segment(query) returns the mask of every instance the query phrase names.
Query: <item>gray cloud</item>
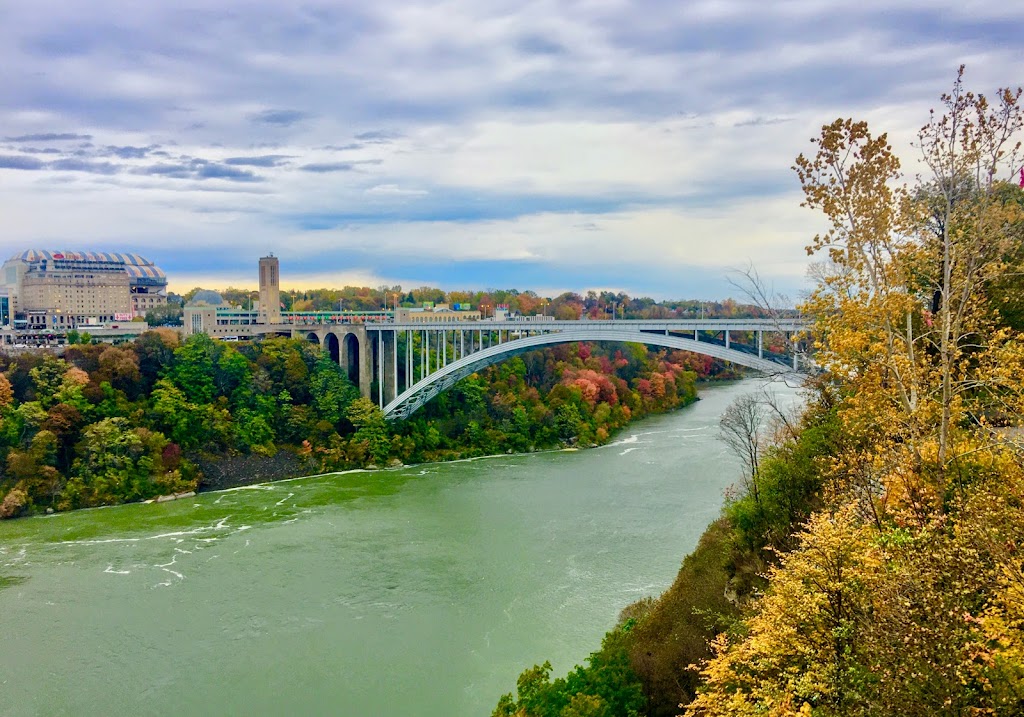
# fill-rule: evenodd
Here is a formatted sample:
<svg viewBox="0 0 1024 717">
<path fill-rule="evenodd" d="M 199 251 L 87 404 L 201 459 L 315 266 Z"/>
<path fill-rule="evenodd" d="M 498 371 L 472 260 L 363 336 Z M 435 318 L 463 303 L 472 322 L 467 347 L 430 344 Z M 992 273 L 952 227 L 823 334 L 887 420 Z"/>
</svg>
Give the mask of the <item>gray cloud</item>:
<svg viewBox="0 0 1024 717">
<path fill-rule="evenodd" d="M 364 160 L 306 164 L 299 167 L 301 171 L 316 173 L 326 173 L 355 171 L 359 165 L 380 165 L 383 160 L 377 159 Z"/>
<path fill-rule="evenodd" d="M 335 162 L 331 163 L 314 163 L 302 165 L 299 169 L 306 172 L 319 173 L 347 172 L 355 170 L 356 164 L 352 162 Z"/>
<path fill-rule="evenodd" d="M 761 116 L 738 122 L 733 124 L 734 127 L 752 127 L 765 126 L 785 123 L 794 121 L 792 118 L 778 117 L 759 117 Z"/>
<path fill-rule="evenodd" d="M 107 162 L 96 162 L 71 158 L 64 158 L 66 159 L 57 160 L 48 164 L 47 168 L 62 171 L 72 171 L 106 175 L 112 175 L 117 173 L 120 169 L 118 166 Z"/>
<path fill-rule="evenodd" d="M 92 135 L 85 134 L 63 133 L 37 133 L 3 138 L 9 142 L 35 142 L 58 141 L 87 140 L 92 140 Z"/>
<path fill-rule="evenodd" d="M 0 155 L 0 169 L 37 170 L 41 170 L 46 167 L 45 163 L 35 157 L 15 156 L 4 156 Z"/>
<path fill-rule="evenodd" d="M 560 43 L 538 34 L 530 34 L 521 38 L 516 42 L 516 46 L 519 51 L 527 54 L 544 55 L 562 55 L 568 50 Z"/>
<path fill-rule="evenodd" d="M 325 145 L 319 148 L 320 149 L 332 151 L 349 151 L 363 149 L 366 145 L 362 143 L 350 143 L 343 145 Z"/>
<path fill-rule="evenodd" d="M 240 157 L 233 157 L 225 159 L 224 163 L 228 165 L 237 166 L 272 167 L 278 167 L 287 160 L 291 158 L 289 155 L 260 155 L 262 156 Z"/>
<path fill-rule="evenodd" d="M 362 142 L 373 143 L 385 143 L 393 140 L 400 139 L 403 135 L 397 132 L 382 130 L 374 130 L 365 132 L 355 135 L 355 139 Z M 357 145 L 348 145 L 351 146 L 359 146 Z"/>
<path fill-rule="evenodd" d="M 198 179 L 224 179 L 232 181 L 245 182 L 254 182 L 263 181 L 263 179 L 251 171 L 240 169 L 223 164 L 213 163 L 202 163 L 195 172 Z"/>
<path fill-rule="evenodd" d="M 179 164 L 163 163 L 134 168 L 132 174 L 179 179 L 205 180 L 210 179 L 222 179 L 234 182 L 262 182 L 263 178 L 251 171 L 198 158 L 187 159 Z"/>
<path fill-rule="evenodd" d="M 133 174 L 185 179 L 193 178 L 193 173 L 189 166 L 169 164 L 155 164 L 136 168 L 132 170 Z"/>
<path fill-rule="evenodd" d="M 109 156 L 115 156 L 124 159 L 139 159 L 144 158 L 153 150 L 157 148 L 157 144 L 144 147 L 122 146 L 108 146 L 100 153 Z"/>
<path fill-rule="evenodd" d="M 284 109 L 282 110 L 267 110 L 251 115 L 250 118 L 254 123 L 282 127 L 288 127 L 295 124 L 309 116 L 307 112 L 291 109 Z"/>
</svg>

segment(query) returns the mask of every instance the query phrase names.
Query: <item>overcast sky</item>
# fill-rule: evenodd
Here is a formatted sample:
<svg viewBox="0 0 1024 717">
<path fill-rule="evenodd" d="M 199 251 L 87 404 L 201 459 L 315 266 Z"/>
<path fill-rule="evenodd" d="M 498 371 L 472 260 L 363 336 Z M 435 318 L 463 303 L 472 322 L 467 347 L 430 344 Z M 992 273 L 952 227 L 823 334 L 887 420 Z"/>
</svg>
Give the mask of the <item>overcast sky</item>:
<svg viewBox="0 0 1024 717">
<path fill-rule="evenodd" d="M 737 293 L 725 282 L 730 269 L 752 264 L 781 291 L 795 295 L 805 286 L 806 246 L 820 220 L 800 205 L 800 192 L 790 165 L 823 124 L 843 115 L 867 119 L 913 159 L 909 141 L 965 62 L 968 86 L 983 92 L 1024 82 L 1024 3 L 1001 0 L 524 1 L 228 2 L 108 0 L 8 0 L 0 5 L 0 248 L 6 257 L 27 248 L 138 251 L 168 271 L 172 289 L 255 285 L 257 258 L 271 252 L 280 257 L 284 287 L 386 285 L 533 289 L 543 293 L 611 289 L 660 298 L 720 298 Z"/>
</svg>

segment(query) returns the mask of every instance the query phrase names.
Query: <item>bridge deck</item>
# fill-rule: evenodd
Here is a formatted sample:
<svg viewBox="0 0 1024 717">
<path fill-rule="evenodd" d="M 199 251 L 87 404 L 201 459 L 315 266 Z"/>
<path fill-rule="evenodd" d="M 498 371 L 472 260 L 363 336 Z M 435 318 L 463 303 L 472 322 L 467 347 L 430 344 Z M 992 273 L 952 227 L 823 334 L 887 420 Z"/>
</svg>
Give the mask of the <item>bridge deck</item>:
<svg viewBox="0 0 1024 717">
<path fill-rule="evenodd" d="M 439 330 L 511 330 L 560 331 L 574 329 L 620 331 L 624 330 L 641 331 L 695 331 L 802 331 L 811 324 L 806 319 L 690 319 L 656 320 L 625 319 L 621 320 L 531 320 L 485 320 L 458 322 L 374 322 L 363 324 L 369 330 L 401 331 L 422 329 Z"/>
</svg>

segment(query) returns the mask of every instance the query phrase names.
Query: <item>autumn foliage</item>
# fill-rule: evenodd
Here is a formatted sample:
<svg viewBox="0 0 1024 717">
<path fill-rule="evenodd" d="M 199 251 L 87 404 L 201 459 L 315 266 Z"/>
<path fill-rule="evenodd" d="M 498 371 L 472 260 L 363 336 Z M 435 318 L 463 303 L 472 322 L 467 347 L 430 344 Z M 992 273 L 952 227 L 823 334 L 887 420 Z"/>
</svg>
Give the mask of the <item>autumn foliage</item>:
<svg viewBox="0 0 1024 717">
<path fill-rule="evenodd" d="M 799 157 L 796 167 L 810 207 L 823 210 L 832 228 L 814 240 L 808 251 L 828 253 L 807 308 L 818 318 L 815 337 L 823 373 L 813 398 L 819 408 L 829 403 L 843 433 L 818 459 L 821 482 L 817 509 L 795 533 L 795 544 L 770 562 L 764 594 L 752 602 L 742 623 L 713 639 L 713 656 L 700 662 L 701 688 L 686 710 L 689 715 L 852 715 L 1021 714 L 1024 709 L 1020 550 L 1024 545 L 1024 453 L 1019 442 L 1024 338 L 1013 316 L 1002 316 L 1008 284 L 1019 293 L 1024 192 L 1000 179 L 1020 170 L 1021 91 L 1000 90 L 992 100 L 963 89 L 962 72 L 953 89 L 918 135 L 918 146 L 931 175 L 913 188 L 899 184 L 900 165 L 884 135 L 874 136 L 865 124 L 842 119 L 824 128 L 814 157 Z"/>
<path fill-rule="evenodd" d="M 1024 189 L 1009 180 L 1021 171 L 1022 91 L 1000 90 L 990 98 L 966 90 L 962 67 L 952 90 L 922 128 L 915 144 L 928 174 L 908 185 L 887 136 L 874 134 L 866 123 L 842 118 L 824 126 L 811 154 L 795 161 L 807 207 L 824 213 L 827 229 L 808 244 L 816 287 L 802 309 L 816 320 L 812 334 L 819 373 L 807 383 L 808 407 L 799 421 L 772 414 L 755 397 L 723 416 L 723 436 L 745 461 L 740 487 L 663 597 L 631 606 L 624 617 L 630 668 L 644 689 L 645 703 L 636 714 L 663 715 L 1007 715 L 1024 715 L 1024 424 Z"/>
</svg>

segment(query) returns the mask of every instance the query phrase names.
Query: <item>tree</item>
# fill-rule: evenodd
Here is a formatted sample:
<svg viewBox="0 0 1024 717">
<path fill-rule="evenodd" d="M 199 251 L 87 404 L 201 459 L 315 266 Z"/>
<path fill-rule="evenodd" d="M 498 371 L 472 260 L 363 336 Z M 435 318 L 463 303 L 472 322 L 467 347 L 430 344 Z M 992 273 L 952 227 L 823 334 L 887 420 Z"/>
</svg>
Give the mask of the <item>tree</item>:
<svg viewBox="0 0 1024 717">
<path fill-rule="evenodd" d="M 582 418 L 578 404 L 571 402 L 566 402 L 559 406 L 555 412 L 555 424 L 560 438 L 567 441 L 575 438 L 579 435 Z"/>
<path fill-rule="evenodd" d="M 6 507 L 7 517 L 11 517 L 34 506 L 52 506 L 56 495 L 60 492 L 63 482 L 63 477 L 55 467 L 57 455 L 58 443 L 56 436 L 48 430 L 41 430 L 34 434 L 25 450 L 11 450 L 7 456 L 7 473 L 14 482 L 12 493 L 19 493 Z"/>
<path fill-rule="evenodd" d="M 647 704 L 639 679 L 629 666 L 628 643 L 628 628 L 619 626 L 606 634 L 600 649 L 589 656 L 584 665 L 577 665 L 566 678 L 550 679 L 551 665 L 549 661 L 524 671 L 517 680 L 517 695 L 502 695 L 492 717 L 509 717 L 522 715 L 526 717 L 638 717 Z"/>
<path fill-rule="evenodd" d="M 216 394 L 214 366 L 221 352 L 220 348 L 207 334 L 194 334 L 187 339 L 185 343 L 174 351 L 172 362 L 166 370 L 166 377 L 194 403 L 207 404 L 211 402 Z"/>
<path fill-rule="evenodd" d="M 310 378 L 310 390 L 316 410 L 323 419 L 328 421 L 337 429 L 345 417 L 349 407 L 360 396 L 358 388 L 353 385 L 339 365 L 332 361 L 327 354 L 320 354 Z"/>
<path fill-rule="evenodd" d="M 47 356 L 42 364 L 30 370 L 35 397 L 44 409 L 48 408 L 57 401 L 57 395 L 64 381 L 64 377 L 68 370 L 68 365 L 64 360 Z"/>
<path fill-rule="evenodd" d="M 719 422 L 720 437 L 742 460 L 745 470 L 744 486 L 753 497 L 756 504 L 760 507 L 760 494 L 758 488 L 758 478 L 761 453 L 765 439 L 764 432 L 764 424 L 766 417 L 766 407 L 756 394 L 746 394 L 736 398 L 726 409 Z"/>
<path fill-rule="evenodd" d="M 0 373 L 0 413 L 2 413 L 12 406 L 14 399 L 13 389 L 11 384 L 6 375 Z"/>
<path fill-rule="evenodd" d="M 379 407 L 368 399 L 360 397 L 352 401 L 349 405 L 345 415 L 356 429 L 352 438 L 353 442 L 365 444 L 371 457 L 380 465 L 387 457 L 391 445 L 385 418 Z"/>
<path fill-rule="evenodd" d="M 808 206 L 822 209 L 831 225 L 807 250 L 828 252 L 828 263 L 806 307 L 815 315 L 818 362 L 826 371 L 815 383 L 816 410 L 837 417 L 839 440 L 818 464 L 830 479 L 816 499 L 825 508 L 809 519 L 796 547 L 769 571 L 769 586 L 746 620 L 715 642 L 715 656 L 703 664 L 704 690 L 688 708 L 693 715 L 742 714 L 1019 714 L 1023 669 L 1017 631 L 1021 531 L 1019 513 L 1024 487 L 1020 448 L 987 424 L 992 417 L 1020 427 L 1024 340 L 1001 323 L 992 287 L 1021 286 L 1005 269 L 1021 227 L 1020 202 L 998 175 L 1018 165 L 1021 91 L 999 91 L 995 103 L 962 89 L 962 67 L 952 93 L 943 96 L 944 109 L 919 132 L 919 148 L 931 174 L 918 188 L 899 187 L 899 163 L 884 135 L 874 136 L 863 123 L 842 119 L 824 127 L 813 158 L 798 157 L 796 166 Z M 782 446 L 761 462 L 758 490 L 774 496 L 780 478 L 806 473 L 799 453 Z M 797 505 L 814 506 L 814 496 L 797 494 Z M 773 521 L 768 519 L 759 530 L 767 542 Z M 811 432 L 805 426 L 794 446 L 804 443 Z M 778 457 L 789 470 L 775 471 Z"/>
<path fill-rule="evenodd" d="M 177 470 L 166 470 L 163 458 L 168 442 L 164 435 L 141 428 L 132 428 L 127 419 L 117 417 L 104 419 L 86 428 L 77 451 L 78 455 L 73 467 L 73 476 L 64 490 L 62 501 L 66 507 L 81 507 L 141 500 L 161 493 L 194 488 L 194 482 L 183 480 Z"/>
<path fill-rule="evenodd" d="M 864 123 L 841 119 L 823 128 L 814 158 L 798 157 L 795 168 L 805 191 L 805 206 L 823 209 L 831 229 L 815 238 L 807 252 L 827 251 L 829 264 L 804 309 L 815 317 L 817 359 L 843 391 L 857 391 L 843 403 L 842 416 L 851 435 L 861 438 L 865 452 L 852 473 L 869 474 L 865 482 L 880 486 L 901 505 L 908 504 L 922 517 L 947 501 L 950 485 L 962 493 L 962 477 L 957 471 L 961 431 L 956 428 L 980 420 L 992 399 L 1019 414 L 1021 403 L 1019 355 L 1006 349 L 1005 336 L 994 330 L 996 313 L 987 300 L 986 288 L 1000 273 L 1008 223 L 1017 219 L 1016 210 L 995 199 L 996 175 L 1016 162 L 1015 136 L 1021 128 L 1020 92 L 999 91 L 995 110 L 983 96 L 962 91 L 962 71 L 951 95 L 943 95 L 946 113 L 933 119 L 919 133 L 919 147 L 933 174 L 932 190 L 913 192 L 897 185 L 900 165 L 884 134 L 875 138 Z M 972 177 L 972 192 L 964 197 L 963 177 Z"/>
<path fill-rule="evenodd" d="M 145 332 L 135 340 L 133 347 L 139 359 L 138 364 L 146 392 L 150 391 L 164 369 L 173 359 L 173 352 L 179 345 L 179 338 L 176 332 L 169 329 L 156 329 Z"/>
<path fill-rule="evenodd" d="M 834 514 L 819 513 L 800 536 L 800 546 L 769 573 L 770 588 L 744 626 L 746 633 L 739 637 L 723 633 L 714 642 L 715 655 L 700 668 L 706 685 L 686 710 L 692 716 L 777 714 L 782 715 L 813 714 L 844 716 L 867 713 L 865 698 L 872 680 L 865 656 L 863 632 L 872 614 L 872 589 L 881 580 L 883 555 L 873 544 L 871 531 L 859 522 L 853 510 L 847 509 Z"/>
<path fill-rule="evenodd" d="M 182 305 L 168 301 L 166 305 L 156 306 L 147 311 L 145 315 L 145 320 L 148 325 L 152 327 L 161 326 L 180 326 L 182 323 L 183 309 Z"/>
<path fill-rule="evenodd" d="M 992 324 L 992 309 L 988 304 L 984 289 L 999 276 L 1002 261 L 1008 252 L 1006 223 L 1021 218 L 1014 206 L 1002 203 L 994 192 L 1000 171 L 1016 171 L 1021 142 L 1014 140 L 1024 126 L 1024 115 L 1020 106 L 1021 90 L 999 90 L 994 107 L 986 97 L 964 90 L 962 65 L 952 92 L 941 97 L 947 111 L 941 117 L 934 114 L 918 135 L 923 159 L 933 175 L 940 220 L 934 238 L 930 254 L 939 257 L 938 270 L 930 282 L 938 288 L 939 313 L 928 342 L 939 352 L 937 370 L 941 383 L 938 459 L 939 471 L 944 471 L 952 446 L 951 430 L 962 414 L 958 400 L 968 391 L 974 391 L 977 372 L 970 369 L 979 351 L 977 341 Z"/>
<path fill-rule="evenodd" d="M 112 387 L 123 392 L 133 399 L 140 395 L 142 388 L 142 376 L 140 371 L 138 354 L 131 349 L 111 346 L 103 350 L 98 359 L 99 366 L 96 376 L 97 384 L 107 380 Z"/>
</svg>

